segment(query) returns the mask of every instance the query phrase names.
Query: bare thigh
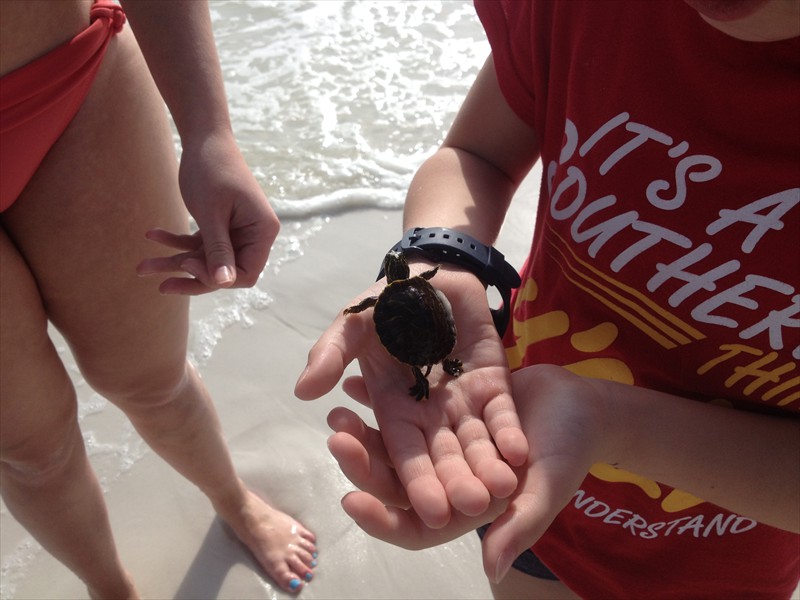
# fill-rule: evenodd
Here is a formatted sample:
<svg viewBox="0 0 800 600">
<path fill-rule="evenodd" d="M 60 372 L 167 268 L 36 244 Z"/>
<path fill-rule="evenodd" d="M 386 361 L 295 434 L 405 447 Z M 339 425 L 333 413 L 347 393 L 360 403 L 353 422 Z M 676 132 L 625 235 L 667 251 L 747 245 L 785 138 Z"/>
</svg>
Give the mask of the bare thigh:
<svg viewBox="0 0 800 600">
<path fill-rule="evenodd" d="M 3 226 L 28 267 L 36 283 L 46 315 L 66 338 L 86 379 L 102 394 L 134 395 L 183 376 L 188 325 L 188 300 L 158 294 L 158 278 L 139 278 L 134 270 L 139 260 L 160 251 L 143 238 L 145 231 L 155 226 L 184 231 L 187 221 L 177 186 L 177 163 L 165 111 L 129 29 L 125 29 L 111 44 L 89 96 L 63 136 L 57 142 L 18 201 L 3 216 Z"/>
<path fill-rule="evenodd" d="M 0 228 L 0 271 L 2 278 L 0 289 L 0 409 L 2 416 L 0 420 L 0 459 L 22 472 L 33 475 L 45 472 L 63 459 L 77 424 L 77 409 L 74 389 L 67 373 L 47 333 L 47 318 L 34 280 L 24 261 L 3 230 Z"/>
</svg>

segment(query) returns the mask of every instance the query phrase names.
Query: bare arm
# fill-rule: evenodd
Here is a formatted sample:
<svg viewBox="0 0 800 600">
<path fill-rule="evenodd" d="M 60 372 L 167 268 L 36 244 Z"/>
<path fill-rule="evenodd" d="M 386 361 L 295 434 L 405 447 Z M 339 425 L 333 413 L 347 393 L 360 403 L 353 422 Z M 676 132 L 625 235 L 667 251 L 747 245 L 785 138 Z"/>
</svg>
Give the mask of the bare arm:
<svg viewBox="0 0 800 600">
<path fill-rule="evenodd" d="M 497 83 L 493 62 L 490 56 L 478 76 L 455 120 L 441 148 L 422 165 L 411 183 L 405 204 L 404 217 L 404 228 L 445 226 L 465 232 L 488 244 L 493 243 L 497 236 L 514 192 L 538 159 L 539 147 L 535 132 L 517 117 L 505 101 Z"/>
<path fill-rule="evenodd" d="M 199 294 L 223 287 L 254 285 L 264 268 L 273 242 L 279 230 L 279 221 L 241 154 L 233 135 L 223 81 L 207 3 L 201 0 L 121 0 L 154 80 L 172 115 L 182 141 L 182 151 L 179 181 L 184 202 L 198 225 L 200 231 L 192 237 L 156 229 L 147 233 L 152 240 L 182 251 L 175 255 L 142 261 L 138 270 L 141 275 L 174 272 L 189 273 L 193 278 L 180 277 L 168 279 L 160 286 L 163 293 Z"/>
<path fill-rule="evenodd" d="M 183 143 L 204 137 L 211 131 L 230 132 L 231 126 L 221 70 L 212 29 L 208 5 L 205 0 L 120 0 L 152 75 L 171 112 Z"/>
<path fill-rule="evenodd" d="M 770 416 L 690 400 L 655 391 L 608 381 L 590 380 L 604 403 L 608 435 L 601 460 L 646 477 L 689 492 L 705 500 L 768 525 L 800 533 L 800 421 L 793 417 Z"/>
<path fill-rule="evenodd" d="M 503 346 L 493 324 L 484 286 L 473 274 L 444 264 L 433 282 L 449 298 L 459 333 L 454 355 L 464 363 L 465 373 L 456 379 L 440 378 L 438 369 L 433 372 L 430 400 L 416 403 L 408 401 L 408 371 L 391 358 L 378 343 L 370 314 L 339 316 L 310 351 L 308 366 L 298 381 L 295 394 L 304 399 L 317 398 L 331 389 L 343 374 L 344 366 L 358 358 L 367 393 L 374 401 L 373 407 L 390 458 L 414 508 L 428 527 L 443 527 L 451 517 L 450 505 L 463 514 L 479 515 L 495 504 L 491 498 L 506 498 L 516 486 L 516 478 L 509 467 L 523 464 L 528 453 L 510 393 L 511 381 Z M 406 226 L 441 226 L 462 230 L 489 244 L 495 239 L 516 186 L 537 159 L 534 133 L 511 112 L 499 91 L 491 59 L 485 65 L 442 148 L 424 164 L 410 186 L 406 208 Z M 381 284 L 363 294 L 375 295 Z M 426 268 L 413 263 L 413 273 Z M 494 134 L 489 137 L 480 133 L 487 130 Z"/>
</svg>

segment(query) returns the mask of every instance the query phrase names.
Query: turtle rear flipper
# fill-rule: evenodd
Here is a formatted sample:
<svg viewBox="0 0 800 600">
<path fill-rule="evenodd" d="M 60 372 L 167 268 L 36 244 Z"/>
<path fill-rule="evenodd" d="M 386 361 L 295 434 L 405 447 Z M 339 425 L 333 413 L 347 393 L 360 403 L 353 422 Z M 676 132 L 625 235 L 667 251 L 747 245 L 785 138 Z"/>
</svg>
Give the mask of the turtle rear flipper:
<svg viewBox="0 0 800 600">
<path fill-rule="evenodd" d="M 423 374 L 419 367 L 413 366 L 411 368 L 415 378 L 415 385 L 409 388 L 409 394 L 415 397 L 416 401 L 420 401 L 424 396 L 425 400 L 429 398 L 429 383 L 425 376 L 431 372 L 431 366 L 428 366 L 426 374 Z"/>
<path fill-rule="evenodd" d="M 463 363 L 458 359 L 445 359 L 442 363 L 445 372 L 454 377 L 457 377 L 463 374 Z"/>
</svg>

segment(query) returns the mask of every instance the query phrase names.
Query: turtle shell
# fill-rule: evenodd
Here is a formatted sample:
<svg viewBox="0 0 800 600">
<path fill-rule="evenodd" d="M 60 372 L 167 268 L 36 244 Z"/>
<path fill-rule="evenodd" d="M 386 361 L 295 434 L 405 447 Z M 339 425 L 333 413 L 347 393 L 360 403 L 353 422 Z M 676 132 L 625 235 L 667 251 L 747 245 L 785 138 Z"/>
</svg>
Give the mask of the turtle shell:
<svg viewBox="0 0 800 600">
<path fill-rule="evenodd" d="M 443 294 L 437 290 L 423 277 L 418 276 L 410 278 L 394 281 L 385 287 L 375 304 L 373 317 L 378 335 L 382 343 L 393 356 L 402 362 L 414 366 L 427 366 L 439 363 L 447 357 L 454 348 L 456 340 L 456 329 L 449 302 Z"/>
</svg>

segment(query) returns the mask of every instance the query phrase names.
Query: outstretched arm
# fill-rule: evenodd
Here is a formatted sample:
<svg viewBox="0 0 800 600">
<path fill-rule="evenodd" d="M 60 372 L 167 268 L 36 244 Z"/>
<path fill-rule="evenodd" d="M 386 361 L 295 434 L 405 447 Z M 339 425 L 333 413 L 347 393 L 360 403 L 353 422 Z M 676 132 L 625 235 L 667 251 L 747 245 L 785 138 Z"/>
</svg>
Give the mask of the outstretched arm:
<svg viewBox="0 0 800 600">
<path fill-rule="evenodd" d="M 193 278 L 171 278 L 162 283 L 162 292 L 198 294 L 224 287 L 253 285 L 262 271 L 279 228 L 278 219 L 241 155 L 232 132 L 220 65 L 212 30 L 207 2 L 199 0 L 173 0 L 166 2 L 147 0 L 122 0 L 122 4 L 153 77 L 172 115 L 183 144 L 179 179 L 181 192 L 187 206 L 200 230 L 194 236 L 178 235 L 158 229 L 147 233 L 150 239 L 182 251 L 174 256 L 145 260 L 139 267 L 140 274 L 179 272 L 189 273 Z"/>
<path fill-rule="evenodd" d="M 465 373 L 456 379 L 441 376 L 438 368 L 433 372 L 430 400 L 417 403 L 408 396 L 409 369 L 391 358 L 378 342 L 370 312 L 344 316 L 340 314 L 310 352 L 308 365 L 295 388 L 299 398 L 312 399 L 327 393 L 339 381 L 347 364 L 358 358 L 367 395 L 373 399 L 373 407 L 389 456 L 412 505 L 427 526 L 443 527 L 451 517 L 451 506 L 461 513 L 474 516 L 486 513 L 495 498 L 506 498 L 517 485 L 511 467 L 525 463 L 527 447 L 510 395 L 510 376 L 503 347 L 492 321 L 485 290 L 477 276 L 445 263 L 430 282 L 446 294 L 452 306 L 459 338 L 452 356 L 462 361 Z M 441 149 L 423 165 L 411 183 L 405 210 L 405 226 L 449 227 L 467 233 L 489 245 L 495 240 L 514 191 L 538 157 L 536 136 L 510 109 L 501 95 L 490 58 L 482 69 Z M 417 259 L 411 261 L 412 275 L 431 267 Z M 373 286 L 364 296 L 376 295 L 383 283 Z"/>
</svg>

